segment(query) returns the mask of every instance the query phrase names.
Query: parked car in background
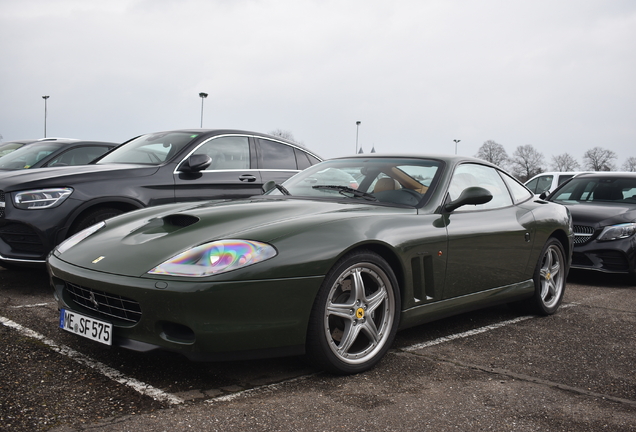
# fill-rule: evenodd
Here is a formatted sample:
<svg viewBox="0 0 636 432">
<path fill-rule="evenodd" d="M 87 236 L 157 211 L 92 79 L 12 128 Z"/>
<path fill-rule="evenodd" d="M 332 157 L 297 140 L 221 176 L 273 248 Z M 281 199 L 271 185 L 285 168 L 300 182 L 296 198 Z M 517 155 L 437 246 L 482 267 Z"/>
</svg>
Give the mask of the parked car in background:
<svg viewBox="0 0 636 432">
<path fill-rule="evenodd" d="M 316 154 L 297 144 L 272 136 L 250 132 L 231 130 L 176 130 L 139 136 L 119 146 L 90 165 L 41 168 L 0 174 L 0 266 L 36 264 L 43 265 L 51 249 L 70 235 L 107 218 L 133 210 L 160 204 L 221 198 L 240 198 L 262 193 L 262 185 L 269 180 L 280 182 L 321 160 Z"/>
<path fill-rule="evenodd" d="M 34 141 L 21 141 L 21 146 L 0 158 L 0 171 L 19 170 L 46 167 L 86 165 L 118 145 L 117 143 L 58 138 L 51 138 Z"/>
<path fill-rule="evenodd" d="M 572 267 L 611 273 L 627 273 L 636 285 L 636 173 L 606 172 L 596 172 L 577 176 L 553 192 L 547 200 L 567 206 L 572 214 L 575 236 Z"/>
<path fill-rule="evenodd" d="M 532 178 L 525 183 L 525 186 L 529 188 L 535 195 L 539 195 L 545 192 L 548 193 L 555 190 L 558 186 L 582 172 L 544 172 Z"/>
<path fill-rule="evenodd" d="M 570 260 L 573 234 L 568 210 L 563 206 L 537 200 L 522 184 L 492 164 L 477 159 L 460 157 L 378 155 L 374 154 L 328 160 L 311 167 L 280 185 L 266 184 L 271 193 L 246 199 L 174 204 L 147 208 L 93 225 L 59 245 L 48 258 L 51 281 L 59 307 L 61 328 L 98 342 L 140 351 L 160 349 L 183 353 L 193 359 L 231 359 L 305 354 L 317 367 L 337 373 L 357 373 L 373 367 L 387 352 L 398 329 L 496 304 L 511 303 L 541 316 L 555 313 L 562 301 Z"/>
</svg>

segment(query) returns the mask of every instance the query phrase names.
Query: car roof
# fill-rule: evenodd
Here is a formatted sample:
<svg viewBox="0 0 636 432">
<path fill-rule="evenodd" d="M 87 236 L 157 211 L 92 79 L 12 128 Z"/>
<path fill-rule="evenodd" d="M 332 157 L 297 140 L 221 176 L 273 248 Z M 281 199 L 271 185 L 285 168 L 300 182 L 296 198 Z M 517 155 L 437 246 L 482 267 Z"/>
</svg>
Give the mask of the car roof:
<svg viewBox="0 0 636 432">
<path fill-rule="evenodd" d="M 244 135 L 267 138 L 286 143 L 299 148 L 311 154 L 321 160 L 324 160 L 318 154 L 304 145 L 279 136 L 259 132 L 235 129 L 177 129 L 173 130 L 158 131 L 145 133 L 138 135 L 126 141 L 127 142 L 142 136 L 146 135 L 170 133 L 187 133 L 196 134 L 200 137 L 210 137 L 220 135 L 234 135 L 232 134 Z"/>
<path fill-rule="evenodd" d="M 538 177 L 548 175 L 577 175 L 588 172 L 589 171 L 554 171 L 550 172 L 543 172 L 536 175 L 529 179 L 526 183 Z"/>
<path fill-rule="evenodd" d="M 576 177 L 597 178 L 611 178 L 632 177 L 636 177 L 636 172 L 630 172 L 624 171 L 626 172 L 616 171 L 597 171 L 595 172 L 589 172 L 582 174 Z"/>
</svg>

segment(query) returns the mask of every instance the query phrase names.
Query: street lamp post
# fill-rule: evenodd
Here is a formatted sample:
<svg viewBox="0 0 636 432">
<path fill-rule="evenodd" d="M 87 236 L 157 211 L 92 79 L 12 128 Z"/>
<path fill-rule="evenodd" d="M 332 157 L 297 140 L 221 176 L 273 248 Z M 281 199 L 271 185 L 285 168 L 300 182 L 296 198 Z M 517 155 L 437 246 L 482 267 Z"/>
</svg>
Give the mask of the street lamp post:
<svg viewBox="0 0 636 432">
<path fill-rule="evenodd" d="M 43 98 L 45 103 L 44 122 L 44 138 L 46 138 L 47 134 L 47 127 L 46 129 L 47 123 L 47 101 L 50 96 L 46 95 L 41 97 Z"/>
<path fill-rule="evenodd" d="M 455 156 L 457 153 L 457 145 L 461 140 L 454 139 L 453 141 L 455 142 Z"/>
<path fill-rule="evenodd" d="M 361 123 L 361 121 L 356 121 L 356 149 L 355 154 L 359 153 L 358 152 L 358 138 L 359 126 Z"/>
<path fill-rule="evenodd" d="M 203 109 L 204 99 L 207 98 L 208 94 L 203 92 L 200 92 L 199 95 L 200 96 L 202 100 L 201 111 L 201 119 L 200 126 L 202 129 L 203 119 Z"/>
</svg>

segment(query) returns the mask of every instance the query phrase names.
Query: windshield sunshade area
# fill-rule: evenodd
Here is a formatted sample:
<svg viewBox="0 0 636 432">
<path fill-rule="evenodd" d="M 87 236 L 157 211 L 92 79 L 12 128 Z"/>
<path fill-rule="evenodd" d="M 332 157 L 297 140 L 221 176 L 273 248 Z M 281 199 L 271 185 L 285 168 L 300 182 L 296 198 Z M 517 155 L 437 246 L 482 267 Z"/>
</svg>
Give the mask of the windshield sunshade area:
<svg viewBox="0 0 636 432">
<path fill-rule="evenodd" d="M 165 133 L 158 133 L 145 135 L 134 139 L 122 145 L 95 163 L 101 165 L 115 163 L 134 164 L 159 165 L 170 159 L 190 142 L 197 137 L 197 134 L 178 132 L 169 132 Z"/>
<path fill-rule="evenodd" d="M 7 170 L 18 170 L 27 169 L 59 149 L 64 144 L 54 143 L 46 143 L 44 144 L 34 144 L 20 148 L 0 158 L 0 169 Z"/>
<path fill-rule="evenodd" d="M 441 162 L 433 160 L 390 158 L 353 158 L 326 161 L 308 168 L 285 182 L 284 187 L 291 196 L 324 198 L 329 199 L 343 199 L 348 198 L 370 202 L 388 203 L 415 207 L 424 204 L 427 200 L 440 172 Z M 279 190 L 272 190 L 269 195 L 280 195 L 284 193 Z"/>
<path fill-rule="evenodd" d="M 606 177 L 577 177 L 573 179 L 561 189 L 556 192 L 555 196 L 550 199 L 552 201 L 566 204 L 571 203 L 592 202 L 590 203 L 631 203 L 636 204 L 636 178 Z"/>
</svg>

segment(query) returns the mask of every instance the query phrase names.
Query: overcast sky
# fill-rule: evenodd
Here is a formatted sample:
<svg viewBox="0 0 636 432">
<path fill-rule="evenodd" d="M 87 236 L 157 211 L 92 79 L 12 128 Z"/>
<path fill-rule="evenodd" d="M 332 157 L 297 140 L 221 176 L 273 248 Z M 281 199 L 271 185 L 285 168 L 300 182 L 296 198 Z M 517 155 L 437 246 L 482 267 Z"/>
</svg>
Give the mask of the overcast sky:
<svg viewBox="0 0 636 432">
<path fill-rule="evenodd" d="M 210 94 L 204 102 L 203 128 L 233 128 L 265 132 L 281 129 L 291 132 L 297 140 L 327 159 L 356 152 L 356 121 L 361 121 L 358 141 L 364 152 L 435 153 L 455 153 L 454 139 L 459 139 L 458 154 L 473 156 L 486 139 L 502 144 L 510 156 L 519 145 L 532 144 L 549 162 L 552 156 L 568 152 L 581 163 L 584 151 L 599 146 L 618 153 L 617 165 L 636 153 L 636 1 L 630 0 L 229 0 L 0 0 L 0 133 L 6 141 L 44 136 L 44 95 L 48 95 L 47 135 L 121 142 L 139 134 L 181 128 L 198 128 L 201 120 L 201 91 Z"/>
</svg>

